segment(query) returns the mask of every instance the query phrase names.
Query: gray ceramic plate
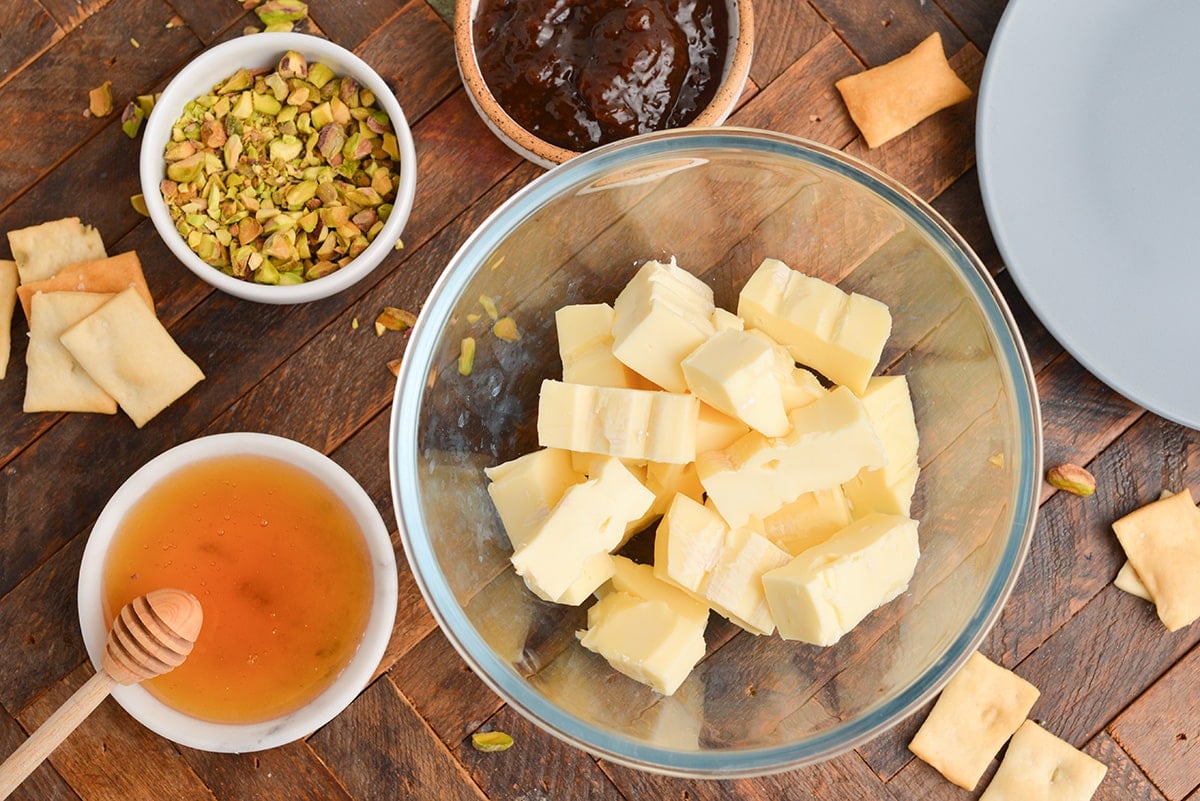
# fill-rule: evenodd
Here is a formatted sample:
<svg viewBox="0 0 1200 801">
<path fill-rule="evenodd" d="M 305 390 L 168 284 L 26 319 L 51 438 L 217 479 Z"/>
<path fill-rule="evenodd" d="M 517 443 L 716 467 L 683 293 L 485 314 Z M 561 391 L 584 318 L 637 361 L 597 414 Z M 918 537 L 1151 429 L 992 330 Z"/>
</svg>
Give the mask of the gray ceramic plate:
<svg viewBox="0 0 1200 801">
<path fill-rule="evenodd" d="M 980 95 L 977 134 L 979 174 L 988 219 L 1007 265 L 1023 295 L 1048 329 L 1076 359 L 1112 388 L 1159 415 L 1200 429 L 1200 178 L 1200 84 L 1196 83 L 1200 57 L 1194 35 L 1200 28 L 1200 3 L 1193 0 L 1013 0 L 1006 10 L 989 52 Z"/>
</svg>

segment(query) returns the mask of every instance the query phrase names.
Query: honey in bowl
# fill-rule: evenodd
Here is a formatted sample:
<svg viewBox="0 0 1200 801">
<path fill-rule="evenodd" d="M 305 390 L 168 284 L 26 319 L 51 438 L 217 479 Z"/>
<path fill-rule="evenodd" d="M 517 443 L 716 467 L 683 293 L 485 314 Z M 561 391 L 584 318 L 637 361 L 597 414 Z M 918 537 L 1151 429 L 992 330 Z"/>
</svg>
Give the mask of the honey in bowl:
<svg viewBox="0 0 1200 801">
<path fill-rule="evenodd" d="M 179 668 L 141 685 L 166 705 L 192 717 L 216 723 L 243 724 L 274 719 L 299 709 L 330 686 L 354 656 L 370 616 L 373 593 L 372 565 L 362 533 L 352 513 L 331 489 L 310 473 L 281 460 L 253 455 L 213 457 L 173 471 L 145 493 L 122 518 L 104 563 L 103 594 L 106 621 L 132 599 L 158 587 L 177 587 L 193 593 L 201 602 L 206 622 L 193 651 Z"/>
</svg>

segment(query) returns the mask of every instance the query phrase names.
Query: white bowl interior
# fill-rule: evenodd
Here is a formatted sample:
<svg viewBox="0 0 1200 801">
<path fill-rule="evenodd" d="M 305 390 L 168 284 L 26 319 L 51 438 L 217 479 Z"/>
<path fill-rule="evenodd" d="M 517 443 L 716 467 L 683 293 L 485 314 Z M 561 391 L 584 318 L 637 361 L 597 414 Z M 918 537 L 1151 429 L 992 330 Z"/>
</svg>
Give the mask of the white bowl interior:
<svg viewBox="0 0 1200 801">
<path fill-rule="evenodd" d="M 398 593 L 396 562 L 389 535 L 371 498 L 348 472 L 331 459 L 317 451 L 293 440 L 266 434 L 241 432 L 207 436 L 181 444 L 156 457 L 130 476 L 105 506 L 89 537 L 82 560 L 78 588 L 79 620 L 88 654 L 96 670 L 100 669 L 109 626 L 103 618 L 102 581 L 105 556 L 123 518 L 144 493 L 168 474 L 184 466 L 215 457 L 233 454 L 253 454 L 283 460 L 314 475 L 335 492 L 350 510 L 362 531 L 372 566 L 374 590 L 370 616 L 357 652 L 338 678 L 312 702 L 285 717 L 254 724 L 222 724 L 199 720 L 174 710 L 137 685 L 119 686 L 112 692 L 115 699 L 135 719 L 158 734 L 184 746 L 215 752 L 250 752 L 275 747 L 308 735 L 340 713 L 368 683 L 384 654 L 394 622 Z"/>
</svg>

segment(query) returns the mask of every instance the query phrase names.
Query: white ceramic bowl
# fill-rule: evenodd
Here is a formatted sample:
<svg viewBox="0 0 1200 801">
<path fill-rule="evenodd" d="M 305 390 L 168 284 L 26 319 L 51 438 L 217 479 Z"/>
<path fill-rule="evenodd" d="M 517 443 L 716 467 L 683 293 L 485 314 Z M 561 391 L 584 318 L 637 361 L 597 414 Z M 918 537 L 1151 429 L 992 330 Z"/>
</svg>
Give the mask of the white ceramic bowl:
<svg viewBox="0 0 1200 801">
<path fill-rule="evenodd" d="M 325 298 L 343 290 L 365 277 L 392 251 L 408 219 L 415 195 L 416 155 L 411 132 L 398 100 L 383 78 L 353 53 L 327 40 L 306 34 L 277 32 L 243 36 L 210 48 L 184 67 L 167 85 L 146 123 L 141 147 L 139 168 L 141 188 L 149 214 L 160 236 L 179 260 L 200 278 L 226 293 L 247 300 L 273 304 L 290 304 Z M 164 149 L 170 139 L 172 127 L 188 102 L 211 91 L 212 87 L 241 68 L 271 68 L 288 49 L 302 53 L 310 63 L 322 61 L 339 75 L 350 75 L 374 93 L 380 108 L 388 114 L 396 135 L 400 154 L 400 178 L 392 211 L 382 230 L 368 248 L 348 265 L 326 277 L 296 285 L 263 285 L 235 278 L 206 263 L 190 249 L 176 229 L 159 188 L 165 176 Z"/>
<path fill-rule="evenodd" d="M 474 42 L 474 22 L 481 0 L 456 0 L 455 15 L 455 52 L 461 78 L 474 108 L 491 131 L 512 150 L 533 163 L 545 168 L 550 168 L 580 154 L 544 140 L 514 120 L 491 92 L 482 74 Z M 723 124 L 740 98 L 749 75 L 754 45 L 754 14 L 751 0 L 726 0 L 729 16 L 729 30 L 726 61 L 716 93 L 711 101 L 687 127 L 699 128 Z"/>
<path fill-rule="evenodd" d="M 78 590 L 79 619 L 87 651 L 94 666 L 100 670 L 109 624 L 103 619 L 102 582 L 105 557 L 119 525 L 134 503 L 167 474 L 198 461 L 234 454 L 251 454 L 283 460 L 314 475 L 345 503 L 361 528 L 371 561 L 374 589 L 371 611 L 363 637 L 353 658 L 334 682 L 304 707 L 286 716 L 254 724 L 222 724 L 200 720 L 174 710 L 137 685 L 116 687 L 112 696 L 134 718 L 154 732 L 181 745 L 208 751 L 241 753 L 272 748 L 304 737 L 334 718 L 365 688 L 378 666 L 391 636 L 398 596 L 397 568 L 389 534 L 371 498 L 348 472 L 322 453 L 290 439 L 258 433 L 230 433 L 203 437 L 181 444 L 157 456 L 129 477 L 108 502 L 92 530 L 82 560 Z"/>
</svg>

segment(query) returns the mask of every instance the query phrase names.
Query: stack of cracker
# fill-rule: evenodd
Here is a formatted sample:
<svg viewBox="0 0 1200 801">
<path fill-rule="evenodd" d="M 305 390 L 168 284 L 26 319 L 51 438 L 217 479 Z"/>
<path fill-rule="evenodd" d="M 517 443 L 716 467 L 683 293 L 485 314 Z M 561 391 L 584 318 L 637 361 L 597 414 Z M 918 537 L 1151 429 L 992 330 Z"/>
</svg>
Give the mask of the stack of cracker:
<svg viewBox="0 0 1200 801">
<path fill-rule="evenodd" d="M 1089 801 L 1105 776 L 1108 767 L 1026 718 L 1041 693 L 1033 684 L 975 652 L 956 676 L 949 682 L 908 748 L 957 786 L 972 792 L 1007 740 L 1008 748 L 1000 765 L 983 794 L 980 801 Z"/>
<path fill-rule="evenodd" d="M 15 262 L 0 262 L 0 379 L 4 376 L 9 354 L 9 328 L 18 298 L 29 322 L 28 372 L 23 411 L 91 412 L 113 414 L 120 406 L 140 428 L 205 377 L 199 367 L 181 350 L 158 319 L 136 252 L 127 252 L 108 258 L 98 232 L 75 218 L 66 218 L 7 233 Z"/>
</svg>

